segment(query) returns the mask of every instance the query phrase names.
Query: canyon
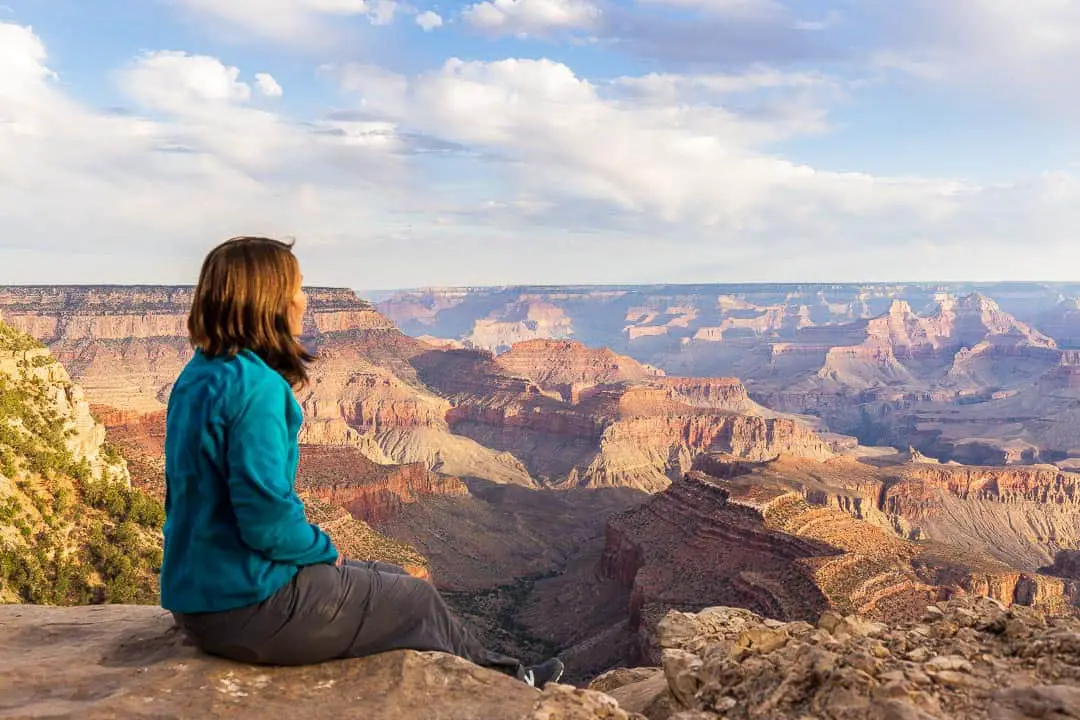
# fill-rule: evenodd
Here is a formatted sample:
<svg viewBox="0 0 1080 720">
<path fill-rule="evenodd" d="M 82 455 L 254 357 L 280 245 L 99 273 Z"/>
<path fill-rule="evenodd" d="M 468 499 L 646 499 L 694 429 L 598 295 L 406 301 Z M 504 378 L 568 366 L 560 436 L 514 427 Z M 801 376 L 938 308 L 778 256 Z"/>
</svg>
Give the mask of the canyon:
<svg viewBox="0 0 1080 720">
<path fill-rule="evenodd" d="M 931 455 L 953 441 L 909 414 L 917 405 L 955 414 L 953 425 L 973 422 L 968 405 L 1029 401 L 1039 383 L 1070 388 L 1074 357 L 1051 336 L 1012 316 L 981 294 L 951 300 L 927 291 L 930 312 L 882 292 L 853 301 L 768 317 L 770 367 L 761 366 L 745 327 L 706 333 L 686 344 L 746 353 L 725 372 L 682 376 L 650 322 L 681 327 L 674 309 L 639 311 L 631 352 L 588 346 L 575 337 L 524 337 L 490 326 L 484 331 L 514 343 L 483 348 L 459 333 L 444 342 L 435 326 L 427 339 L 405 335 L 385 314 L 347 289 L 311 288 L 304 341 L 318 356 L 309 385 L 296 391 L 305 414 L 297 485 L 314 520 L 326 526 L 347 555 L 393 561 L 434 582 L 490 645 L 530 661 L 558 652 L 572 669 L 567 678 L 580 684 L 617 665 L 661 663 L 660 623 L 671 611 L 696 612 L 716 604 L 740 607 L 778 621 L 815 621 L 830 610 L 893 622 L 915 618 L 935 603 L 979 594 L 1047 616 L 1068 615 L 1078 598 L 1072 553 L 1080 550 L 1080 495 L 1066 457 L 1047 465 L 1042 448 L 1004 453 L 1003 437 L 1013 443 L 1037 423 L 1017 417 L 1007 429 L 989 424 L 976 453 L 970 436 L 947 453 L 997 463 L 957 465 Z M 86 406 L 123 454 L 132 485 L 160 498 L 165 406 L 172 381 L 191 355 L 183 329 L 191 288 L 0 287 L 0 318 L 45 344 L 84 389 Z M 543 307 L 514 321 L 539 332 L 567 335 L 568 324 L 543 315 L 568 306 L 548 293 Z M 749 299 L 727 298 L 718 303 L 722 311 L 754 315 Z M 895 448 L 859 445 L 870 433 Z"/>
<path fill-rule="evenodd" d="M 828 445 L 794 419 L 769 412 L 752 401 L 738 380 L 671 378 L 610 351 L 544 341 L 498 356 L 486 351 L 436 347 L 406 336 L 369 304 L 348 290 L 311 288 L 304 339 L 320 359 L 312 366 L 312 382 L 296 394 L 306 416 L 299 441 L 331 454 L 341 452 L 341 466 L 353 466 L 358 453 L 379 465 L 421 465 L 438 474 L 526 486 L 587 487 L 625 485 L 651 491 L 661 489 L 687 469 L 695 454 L 715 448 L 757 459 L 784 453 L 818 458 L 831 452 Z M 186 342 L 185 318 L 191 287 L 0 287 L 0 315 L 7 324 L 44 342 L 84 388 L 91 403 L 130 455 L 140 483 L 160 475 L 161 420 L 171 384 L 193 352 Z"/>
<path fill-rule="evenodd" d="M 891 284 L 612 286 L 461 288 L 390 291 L 374 295 L 378 308 L 407 333 L 442 339 L 467 347 L 503 352 L 518 342 L 555 338 L 606 347 L 669 374 L 696 377 L 739 377 L 756 401 L 775 411 L 811 415 L 828 431 L 857 436 L 866 445 L 912 446 L 933 457 L 973 464 L 1068 463 L 1080 454 L 1080 395 L 1075 380 L 1076 344 L 1080 334 L 1080 285 L 1060 283 L 895 283 Z"/>
</svg>

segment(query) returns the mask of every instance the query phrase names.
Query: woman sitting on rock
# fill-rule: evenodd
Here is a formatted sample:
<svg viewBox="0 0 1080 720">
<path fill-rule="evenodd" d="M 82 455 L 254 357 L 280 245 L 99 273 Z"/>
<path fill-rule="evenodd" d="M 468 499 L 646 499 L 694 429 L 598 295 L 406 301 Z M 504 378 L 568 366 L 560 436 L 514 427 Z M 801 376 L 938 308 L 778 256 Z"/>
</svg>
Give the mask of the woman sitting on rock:
<svg viewBox="0 0 1080 720">
<path fill-rule="evenodd" d="M 555 658 L 532 668 L 484 648 L 450 612 L 434 586 L 386 563 L 344 561 L 323 530 L 308 522 L 294 487 L 302 411 L 291 390 L 307 382 L 306 364 L 314 358 L 297 341 L 307 303 L 299 265 L 288 244 L 267 238 L 243 237 L 226 241 L 208 254 L 202 267 L 187 326 L 196 353 L 175 382 L 168 404 L 166 431 L 166 515 L 161 586 L 161 605 L 172 612 L 181 627 L 203 651 L 240 661 L 276 665 L 301 665 L 398 649 L 445 652 L 511 674 L 537 687 L 560 678 L 564 666 Z"/>
</svg>

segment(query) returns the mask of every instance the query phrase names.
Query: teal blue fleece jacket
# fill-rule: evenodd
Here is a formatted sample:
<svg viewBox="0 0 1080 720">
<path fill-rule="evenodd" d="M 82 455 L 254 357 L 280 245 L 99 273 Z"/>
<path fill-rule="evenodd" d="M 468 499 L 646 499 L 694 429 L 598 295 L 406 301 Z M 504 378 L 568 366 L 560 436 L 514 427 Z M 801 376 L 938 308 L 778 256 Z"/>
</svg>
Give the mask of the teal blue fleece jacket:
<svg viewBox="0 0 1080 720">
<path fill-rule="evenodd" d="M 259 603 L 289 583 L 301 566 L 336 562 L 338 552 L 324 531 L 309 523 L 293 487 L 298 461 L 297 437 L 303 414 L 286 381 L 253 352 L 245 350 L 233 358 L 209 358 L 198 350 L 177 379 L 168 401 L 165 444 L 166 488 L 163 562 L 160 575 L 162 607 L 175 612 L 194 613 L 225 611 Z"/>
</svg>

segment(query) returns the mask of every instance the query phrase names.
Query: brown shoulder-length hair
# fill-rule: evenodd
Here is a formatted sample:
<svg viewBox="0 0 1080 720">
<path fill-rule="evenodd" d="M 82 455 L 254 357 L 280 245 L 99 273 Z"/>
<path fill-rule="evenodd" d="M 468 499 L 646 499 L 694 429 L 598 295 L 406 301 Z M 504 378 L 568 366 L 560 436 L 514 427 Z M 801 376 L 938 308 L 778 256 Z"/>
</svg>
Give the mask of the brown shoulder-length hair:
<svg viewBox="0 0 1080 720">
<path fill-rule="evenodd" d="M 292 244 L 269 238 L 243 236 L 229 239 L 212 250 L 203 261 L 188 320 L 188 328 L 191 344 L 209 357 L 233 357 L 243 349 L 253 351 L 295 388 L 308 382 L 307 364 L 315 359 L 291 333 L 289 319 L 289 302 L 300 286 L 300 266 L 292 250 Z"/>
</svg>

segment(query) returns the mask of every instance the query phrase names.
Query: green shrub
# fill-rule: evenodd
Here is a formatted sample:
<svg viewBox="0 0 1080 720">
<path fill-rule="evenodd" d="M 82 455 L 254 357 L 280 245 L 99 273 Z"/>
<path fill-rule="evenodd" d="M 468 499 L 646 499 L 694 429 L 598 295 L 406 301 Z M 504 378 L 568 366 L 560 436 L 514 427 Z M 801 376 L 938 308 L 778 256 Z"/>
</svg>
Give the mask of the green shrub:
<svg viewBox="0 0 1080 720">
<path fill-rule="evenodd" d="M 0 502 L 0 523 L 8 524 L 12 524 L 21 511 L 21 507 L 17 498 L 13 496 L 9 496 Z"/>
<path fill-rule="evenodd" d="M 31 369 L 51 364 L 53 358 L 43 357 L 21 361 L 17 374 L 0 373 L 0 470 L 27 499 L 23 501 L 16 496 L 0 499 L 0 522 L 16 529 L 19 535 L 7 545 L 0 546 L 0 587 L 23 602 L 51 604 L 81 604 L 94 602 L 157 603 L 157 577 L 161 564 L 160 529 L 165 519 L 162 504 L 138 490 L 107 478 L 95 479 L 87 459 L 75 460 L 66 442 L 77 431 L 58 414 L 51 398 L 57 387 L 32 373 Z M 0 350 L 26 351 L 40 344 L 0 323 Z M 123 459 L 116 447 L 108 443 L 101 450 L 107 465 L 119 465 Z M 43 522 L 23 511 L 23 502 L 33 506 Z"/>
<path fill-rule="evenodd" d="M 3 323 L 0 323 L 0 350 L 18 352 L 23 352 L 28 350 L 41 348 L 45 347 L 42 343 L 27 335 L 18 331 Z"/>
<path fill-rule="evenodd" d="M 118 483 L 105 480 L 87 482 L 83 484 L 83 499 L 86 504 L 104 511 L 115 521 L 121 523 L 129 520 L 141 526 L 153 529 L 160 529 L 164 522 L 164 509 L 162 504 L 141 491 Z"/>
</svg>

